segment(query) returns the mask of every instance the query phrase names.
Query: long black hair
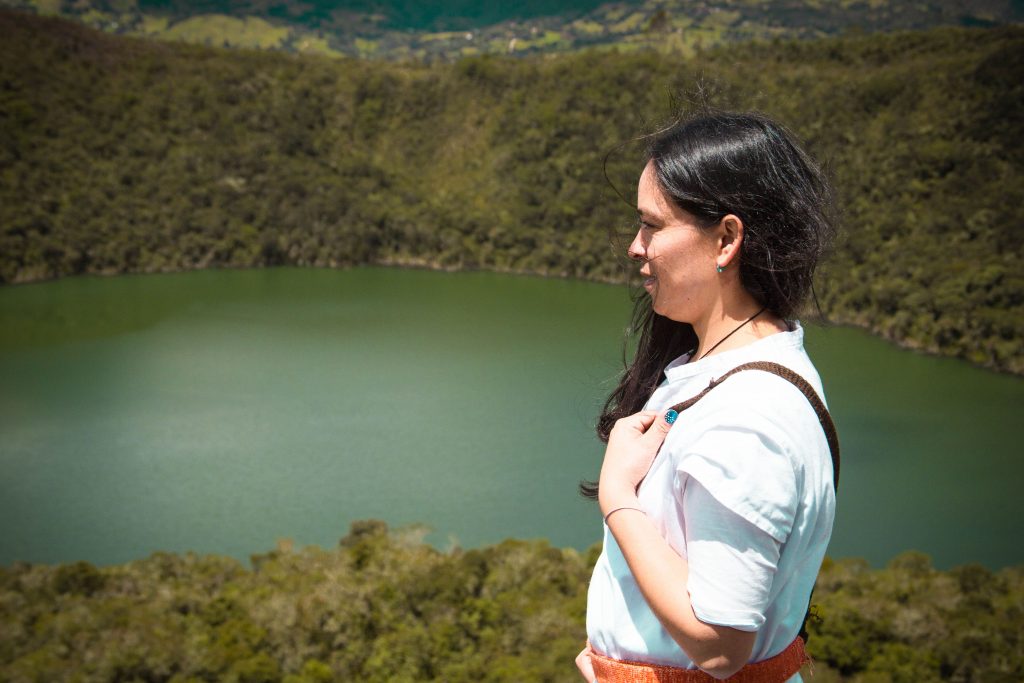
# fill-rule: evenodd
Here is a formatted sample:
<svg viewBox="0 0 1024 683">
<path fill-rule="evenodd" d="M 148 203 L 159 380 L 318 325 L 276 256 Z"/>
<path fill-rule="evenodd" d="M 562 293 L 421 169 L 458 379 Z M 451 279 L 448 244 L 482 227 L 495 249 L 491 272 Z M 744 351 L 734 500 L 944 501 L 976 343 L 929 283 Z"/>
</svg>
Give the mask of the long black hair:
<svg viewBox="0 0 1024 683">
<path fill-rule="evenodd" d="M 650 135 L 644 163 L 652 161 L 659 186 L 668 198 L 695 218 L 698 225 L 709 230 L 730 213 L 741 218 L 745 230 L 739 257 L 740 282 L 746 291 L 771 313 L 786 320 L 795 317 L 809 296 L 816 267 L 830 247 L 837 229 L 832 190 L 825 174 L 786 128 L 762 114 L 704 110 Z M 636 300 L 630 333 L 638 335 L 637 350 L 605 404 L 597 424 L 598 437 L 605 443 L 616 420 L 640 411 L 660 381 L 665 366 L 675 358 L 696 348 L 698 340 L 691 324 L 673 321 L 652 311 L 650 297 L 641 295 Z M 591 482 L 581 482 L 580 491 L 586 497 L 597 498 L 597 486 Z"/>
</svg>

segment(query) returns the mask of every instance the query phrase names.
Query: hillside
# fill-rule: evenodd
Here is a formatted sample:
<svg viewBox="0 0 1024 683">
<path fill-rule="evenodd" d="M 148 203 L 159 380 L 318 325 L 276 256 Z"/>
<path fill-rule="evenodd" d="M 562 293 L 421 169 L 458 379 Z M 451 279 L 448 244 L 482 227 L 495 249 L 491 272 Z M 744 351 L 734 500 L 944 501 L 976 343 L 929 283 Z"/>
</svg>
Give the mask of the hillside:
<svg viewBox="0 0 1024 683">
<path fill-rule="evenodd" d="M 334 267 L 367 263 L 490 269 L 622 282 L 621 245 L 612 248 L 608 233 L 629 234 L 634 212 L 608 189 L 601 168 L 606 152 L 668 116 L 671 96 L 703 80 L 714 104 L 769 111 L 792 127 L 832 169 L 844 209 L 845 235 L 818 288 L 822 305 L 831 320 L 863 326 L 903 344 L 1011 372 L 1024 373 L 1024 263 L 1024 163 L 1024 28 L 946 29 L 901 34 L 747 44 L 743 50 L 715 49 L 694 58 L 593 51 L 536 59 L 481 57 L 430 66 L 212 49 L 105 35 L 66 21 L 0 11 L 0 174 L 0 282 L 24 282 L 68 275 L 290 264 Z M 636 146 L 611 154 L 607 173 L 628 198 L 639 171 Z"/>
<path fill-rule="evenodd" d="M 441 552 L 421 542 L 415 530 L 390 531 L 381 521 L 356 522 L 335 549 L 296 548 L 282 540 L 276 550 L 252 556 L 251 570 L 232 558 L 161 553 L 123 565 L 97 568 L 85 562 L 55 566 L 18 564 L 0 569 L 0 670 L 5 680 L 91 683 L 110 681 L 243 681 L 259 683 L 325 683 L 329 681 L 574 682 L 580 680 L 572 661 L 585 640 L 586 589 L 598 547 L 585 554 L 553 548 L 543 541 L 509 541 L 478 549 Z M 813 681 L 824 683 L 882 681 L 902 683 L 1019 681 L 1024 673 L 1019 637 L 1024 625 L 1024 567 L 1006 568 L 995 574 L 977 564 L 936 572 L 925 555 L 909 552 L 895 558 L 885 570 L 871 570 L 862 560 L 825 561 L 815 589 L 808 650 L 815 660 Z"/>
<path fill-rule="evenodd" d="M 1024 4 L 1010 0 L 928 0 L 924 2 L 825 0 L 633 0 L 605 3 L 595 0 L 526 0 L 514 3 L 489 3 L 472 0 L 322 0 L 285 4 L 263 0 L 35 0 L 0 0 L 0 4 L 46 15 L 59 15 L 108 32 L 215 46 L 244 47 L 291 52 L 407 60 L 449 60 L 481 54 L 530 54 L 575 51 L 589 46 L 624 50 L 653 49 L 690 55 L 712 46 L 754 39 L 791 38 L 816 38 L 848 32 L 868 33 L 926 29 L 942 26 L 987 27 L 1024 22 Z"/>
</svg>

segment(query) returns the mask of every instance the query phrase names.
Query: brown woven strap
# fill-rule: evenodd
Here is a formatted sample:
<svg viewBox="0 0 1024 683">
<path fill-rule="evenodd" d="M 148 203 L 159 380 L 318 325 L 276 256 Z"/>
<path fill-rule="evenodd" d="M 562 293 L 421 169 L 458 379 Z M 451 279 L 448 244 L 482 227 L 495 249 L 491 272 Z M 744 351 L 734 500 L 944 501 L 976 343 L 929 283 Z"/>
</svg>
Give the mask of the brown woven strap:
<svg viewBox="0 0 1024 683">
<path fill-rule="evenodd" d="M 591 660 L 598 683 L 716 683 L 720 680 L 701 670 L 612 659 L 593 652 Z M 809 661 L 802 638 L 797 637 L 782 652 L 768 659 L 748 664 L 727 680 L 731 683 L 783 683 L 799 671 L 804 664 Z"/>
<path fill-rule="evenodd" d="M 824 432 L 829 446 L 833 467 L 834 476 L 833 480 L 834 490 L 838 490 L 840 467 L 840 452 L 838 438 L 834 423 L 824 403 L 807 380 L 795 372 L 780 364 L 766 361 L 755 361 L 736 366 L 717 379 L 712 379 L 708 386 L 698 394 L 691 398 L 675 405 L 673 409 L 680 413 L 691 407 L 727 378 L 739 372 L 749 370 L 760 370 L 774 374 L 790 382 L 803 393 L 813 408 Z"/>
</svg>

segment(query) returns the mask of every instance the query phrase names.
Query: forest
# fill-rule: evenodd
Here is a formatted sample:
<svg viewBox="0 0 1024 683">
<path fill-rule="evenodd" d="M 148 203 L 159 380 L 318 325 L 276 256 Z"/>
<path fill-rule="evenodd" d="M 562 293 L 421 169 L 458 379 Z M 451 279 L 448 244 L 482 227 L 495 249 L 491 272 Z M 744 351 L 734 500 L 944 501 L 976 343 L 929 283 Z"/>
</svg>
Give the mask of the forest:
<svg viewBox="0 0 1024 683">
<path fill-rule="evenodd" d="M 585 639 L 586 586 L 600 547 L 585 552 L 551 547 L 546 541 L 511 540 L 483 548 L 438 550 L 422 542 L 423 528 L 388 529 L 382 521 L 367 520 L 354 523 L 335 549 L 297 548 L 284 539 L 275 550 L 252 556 L 249 569 L 233 558 L 209 555 L 159 553 L 125 564 L 98 568 L 86 562 L 57 565 L 16 564 L 0 568 L 0 681 L 96 682 L 100 681 L 286 683 L 446 681 L 579 682 L 573 662 Z M 1010 683 L 1024 679 L 1024 566 L 992 572 L 977 564 L 937 572 L 921 553 L 909 552 L 894 558 L 885 569 L 871 569 L 862 560 L 825 561 L 813 597 L 808 643 L 815 683 L 927 683 L 935 681 Z"/>
<path fill-rule="evenodd" d="M 767 111 L 792 128 L 828 168 L 838 190 L 844 232 L 816 287 L 822 313 L 833 323 L 859 325 L 906 346 L 1014 373 L 1024 372 L 1024 309 L 1022 141 L 1024 137 L 1024 28 L 957 28 L 804 41 L 764 41 L 717 47 L 689 57 L 654 51 L 591 51 L 527 58 L 481 56 L 444 64 L 378 62 L 167 44 L 104 34 L 63 20 L 3 10 L 0 26 L 0 283 L 20 283 L 73 275 L 281 265 L 340 267 L 367 264 L 490 270 L 623 282 L 631 278 L 621 256 L 635 216 L 629 203 L 643 154 L 638 138 L 688 103 Z"/>
</svg>

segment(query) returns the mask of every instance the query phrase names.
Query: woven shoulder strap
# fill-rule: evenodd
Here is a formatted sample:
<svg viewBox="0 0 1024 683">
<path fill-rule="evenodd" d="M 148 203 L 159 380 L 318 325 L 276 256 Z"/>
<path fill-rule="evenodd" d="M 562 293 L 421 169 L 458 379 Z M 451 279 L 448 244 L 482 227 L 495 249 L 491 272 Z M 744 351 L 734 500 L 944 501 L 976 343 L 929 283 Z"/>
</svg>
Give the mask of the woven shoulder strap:
<svg viewBox="0 0 1024 683">
<path fill-rule="evenodd" d="M 803 393 L 813 408 L 824 432 L 829 446 L 833 467 L 834 477 L 833 482 L 836 492 L 838 487 L 840 468 L 840 452 L 837 433 L 831 417 L 823 402 L 810 384 L 803 377 L 781 364 L 765 361 L 754 361 L 736 366 L 717 379 L 712 379 L 709 386 L 693 397 L 672 407 L 680 414 L 695 404 L 717 386 L 729 377 L 739 372 L 749 370 L 760 370 L 774 374 L 790 382 Z"/>
</svg>

